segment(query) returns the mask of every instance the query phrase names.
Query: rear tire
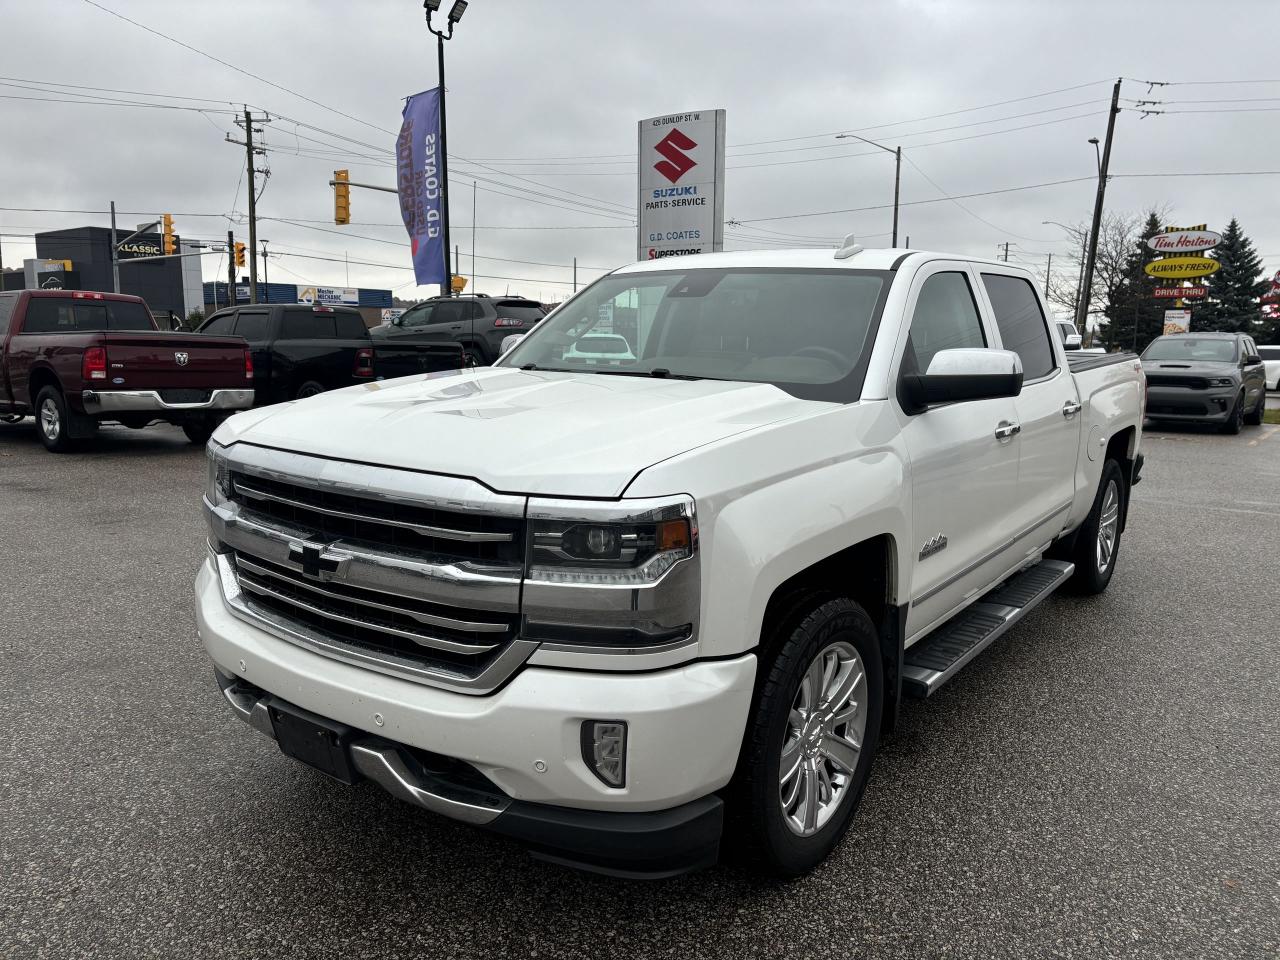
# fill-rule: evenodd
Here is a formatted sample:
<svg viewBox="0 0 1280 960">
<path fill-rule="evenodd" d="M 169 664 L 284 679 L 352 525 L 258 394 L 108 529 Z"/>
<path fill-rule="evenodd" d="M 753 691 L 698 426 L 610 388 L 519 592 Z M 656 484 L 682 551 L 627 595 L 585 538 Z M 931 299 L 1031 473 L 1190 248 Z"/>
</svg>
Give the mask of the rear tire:
<svg viewBox="0 0 1280 960">
<path fill-rule="evenodd" d="M 1260 392 L 1258 401 L 1253 410 L 1243 418 L 1245 424 L 1253 426 L 1260 426 L 1263 422 L 1264 413 L 1266 402 L 1266 391 L 1265 389 Z"/>
<path fill-rule="evenodd" d="M 762 674 L 730 798 L 731 828 L 739 833 L 753 865 L 769 874 L 790 879 L 805 874 L 822 862 L 844 837 L 859 805 L 877 748 L 883 705 L 883 668 L 876 629 L 864 610 L 848 597 L 817 598 L 786 622 L 781 623 L 764 645 L 777 651 L 771 662 L 761 662 Z"/>
<path fill-rule="evenodd" d="M 319 394 L 325 392 L 325 387 L 321 384 L 315 381 L 306 381 L 297 390 L 295 396 L 299 400 L 308 398 Z"/>
<path fill-rule="evenodd" d="M 211 420 L 203 419 L 196 421 L 190 421 L 183 424 L 182 429 L 186 437 L 192 444 L 200 446 L 206 445 L 215 429 L 215 425 Z"/>
<path fill-rule="evenodd" d="M 1121 530 L 1127 510 L 1128 491 L 1120 465 L 1114 460 L 1109 459 L 1105 462 L 1092 509 L 1077 533 L 1073 546 L 1067 558 L 1076 566 L 1068 585 L 1074 593 L 1089 595 L 1099 594 L 1106 589 L 1114 572 L 1120 545 Z"/>
<path fill-rule="evenodd" d="M 60 390 L 53 386 L 46 386 L 40 390 L 36 400 L 36 419 L 39 435 L 44 446 L 52 452 L 68 452 L 74 445 L 69 433 L 70 420 L 66 402 Z"/>
</svg>

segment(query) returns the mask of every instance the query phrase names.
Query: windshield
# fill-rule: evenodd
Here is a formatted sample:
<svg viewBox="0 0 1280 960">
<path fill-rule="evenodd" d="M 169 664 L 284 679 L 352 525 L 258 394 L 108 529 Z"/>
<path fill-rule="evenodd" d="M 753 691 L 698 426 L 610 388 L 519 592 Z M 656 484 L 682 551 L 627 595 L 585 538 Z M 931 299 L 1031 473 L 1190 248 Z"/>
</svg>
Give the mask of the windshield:
<svg viewBox="0 0 1280 960">
<path fill-rule="evenodd" d="M 1234 362 L 1236 355 L 1236 345 L 1234 339 L 1218 338 L 1201 338 L 1183 335 L 1158 338 L 1151 343 L 1142 355 L 1142 360 L 1167 361 L 1189 361 Z"/>
<path fill-rule="evenodd" d="M 499 363 L 504 366 L 592 373 L 772 383 L 798 396 L 819 399 L 847 399 L 846 381 L 861 377 L 889 273 L 869 270 L 707 269 L 619 274 L 605 277 L 557 309 Z"/>
</svg>

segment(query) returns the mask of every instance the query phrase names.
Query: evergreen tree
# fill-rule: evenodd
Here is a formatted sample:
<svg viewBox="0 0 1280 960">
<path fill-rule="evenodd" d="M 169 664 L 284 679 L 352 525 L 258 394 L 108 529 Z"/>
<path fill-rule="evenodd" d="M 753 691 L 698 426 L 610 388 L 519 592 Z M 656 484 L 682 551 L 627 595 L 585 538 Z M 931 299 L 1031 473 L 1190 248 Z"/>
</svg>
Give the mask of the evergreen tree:
<svg viewBox="0 0 1280 960">
<path fill-rule="evenodd" d="M 1123 349 L 1141 352 L 1151 340 L 1163 333 L 1163 314 L 1165 302 L 1154 299 L 1153 290 L 1158 285 L 1154 277 L 1146 275 L 1144 267 L 1155 258 L 1154 252 L 1147 246 L 1147 240 L 1162 231 L 1161 219 L 1155 210 L 1151 210 L 1126 258 L 1123 270 L 1108 292 L 1107 304 L 1103 311 L 1107 321 L 1099 323 L 1099 333 L 1108 350 Z"/>
<path fill-rule="evenodd" d="M 1257 336 L 1267 333 L 1258 300 L 1270 286 L 1263 278 L 1262 262 L 1251 242 L 1243 233 L 1236 219 L 1232 218 L 1222 233 L 1222 239 L 1213 254 L 1222 267 L 1207 278 L 1208 293 L 1204 305 L 1193 309 L 1192 329 L 1248 333 Z"/>
</svg>

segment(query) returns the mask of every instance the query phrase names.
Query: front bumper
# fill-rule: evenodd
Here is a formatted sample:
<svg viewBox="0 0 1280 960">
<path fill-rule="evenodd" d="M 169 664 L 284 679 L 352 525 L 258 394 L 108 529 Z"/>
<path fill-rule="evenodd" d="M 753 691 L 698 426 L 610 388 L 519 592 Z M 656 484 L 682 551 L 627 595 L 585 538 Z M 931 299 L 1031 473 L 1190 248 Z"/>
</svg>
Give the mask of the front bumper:
<svg viewBox="0 0 1280 960">
<path fill-rule="evenodd" d="M 1228 420 L 1239 391 L 1238 387 L 1219 387 L 1202 390 L 1148 384 L 1146 396 L 1146 414 L 1148 418 L 1222 423 Z"/>
<path fill-rule="evenodd" d="M 92 415 L 110 414 L 120 412 L 148 412 L 159 414 L 170 412 L 214 411 L 223 410 L 227 411 L 242 410 L 252 407 L 254 398 L 254 389 L 219 389 L 210 391 L 209 399 L 199 402 L 167 402 L 156 390 L 126 391 L 109 391 L 85 390 L 80 394 L 85 413 Z"/>
<path fill-rule="evenodd" d="M 512 800 L 465 764 L 419 751 L 297 709 L 295 705 L 217 670 L 216 675 L 222 694 L 237 716 L 260 732 L 276 740 L 276 723 L 298 716 L 323 726 L 335 749 L 344 752 L 351 783 L 367 778 L 406 803 L 519 840 L 537 857 L 575 867 L 617 876 L 653 879 L 669 877 L 715 864 L 723 823 L 723 802 L 712 794 L 667 810 L 629 813 L 572 809 Z"/>
<path fill-rule="evenodd" d="M 207 559 L 196 579 L 197 623 L 201 640 L 221 673 L 306 711 L 406 749 L 421 750 L 470 765 L 510 802 L 538 806 L 538 822 L 562 821 L 568 835 L 602 815 L 662 814 L 657 821 L 683 824 L 690 815 L 701 823 L 709 795 L 727 784 L 735 768 L 753 690 L 756 663 L 752 653 L 730 660 L 702 661 L 644 673 L 613 673 L 526 666 L 500 689 L 482 697 L 432 687 L 339 661 L 299 646 L 238 618 L 227 608 L 213 564 Z M 582 758 L 581 725 L 585 719 L 623 720 L 628 724 L 627 782 L 623 789 L 606 787 Z M 521 806 L 505 822 L 526 822 L 533 816 Z M 640 836 L 653 828 L 636 821 L 623 832 Z M 703 805 L 678 815 L 673 812 L 696 802 Z M 608 830 L 597 824 L 586 831 Z"/>
</svg>

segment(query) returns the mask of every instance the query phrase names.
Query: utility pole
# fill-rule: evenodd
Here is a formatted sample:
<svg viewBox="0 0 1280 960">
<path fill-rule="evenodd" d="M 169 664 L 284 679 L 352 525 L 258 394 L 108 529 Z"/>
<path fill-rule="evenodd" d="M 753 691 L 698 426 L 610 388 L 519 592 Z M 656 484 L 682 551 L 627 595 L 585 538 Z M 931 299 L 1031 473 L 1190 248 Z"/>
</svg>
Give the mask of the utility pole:
<svg viewBox="0 0 1280 960">
<path fill-rule="evenodd" d="M 897 248 L 899 224 L 899 204 L 900 182 L 902 151 L 899 145 L 895 151 L 895 179 L 892 236 L 892 247 Z"/>
<path fill-rule="evenodd" d="M 1047 256 L 1045 287 L 1044 293 L 1047 301 L 1049 296 L 1052 261 L 1052 253 L 1050 252 Z"/>
<path fill-rule="evenodd" d="M 577 260 L 576 255 L 573 260 L 573 292 L 576 293 L 577 289 Z"/>
<path fill-rule="evenodd" d="M 444 43 L 453 36 L 454 30 L 467 8 L 467 3 L 460 0 L 455 0 L 447 16 L 447 29 L 439 29 L 432 24 L 432 14 L 439 11 L 442 0 L 424 0 L 427 29 L 437 37 L 440 118 L 440 145 L 439 158 L 441 191 L 442 239 L 445 273 L 442 295 L 454 296 L 452 285 L 453 265 L 450 261 L 450 220 L 447 135 L 446 90 Z"/>
<path fill-rule="evenodd" d="M 263 279 L 264 287 L 269 286 L 268 269 L 267 241 L 263 239 L 262 244 L 263 272 Z M 265 299 L 269 300 L 269 296 Z"/>
<path fill-rule="evenodd" d="M 1088 251 L 1082 281 L 1082 287 L 1076 323 L 1078 329 L 1084 331 L 1091 293 L 1102 214 L 1116 119 L 1119 111 L 1118 104 L 1122 80 L 1118 78 L 1114 85 L 1109 111 L 1106 137 L 1100 164 L 1095 202 L 1089 239 Z"/>
<path fill-rule="evenodd" d="M 233 232 L 229 230 L 227 235 L 228 237 L 227 247 L 228 261 L 228 306 L 235 306 L 235 244 Z"/>
<path fill-rule="evenodd" d="M 473 202 L 472 221 L 471 270 L 474 293 L 476 265 L 475 266 L 476 252 L 476 200 L 477 184 L 473 180 Z"/>
<path fill-rule="evenodd" d="M 1003 245 L 1003 253 L 1002 260 L 1007 263 L 1009 259 L 1009 248 L 1010 244 L 1007 240 Z"/>
<path fill-rule="evenodd" d="M 113 292 L 120 293 L 119 258 L 118 254 L 115 203 L 113 199 L 110 203 L 111 235 L 111 260 L 113 279 Z"/>
<path fill-rule="evenodd" d="M 265 149 L 260 147 L 255 148 L 253 138 L 255 121 L 247 106 L 244 111 L 243 119 L 237 118 L 235 122 L 245 128 L 245 141 L 233 139 L 228 133 L 225 139 L 229 142 L 244 146 L 246 150 L 246 169 L 251 173 L 248 194 L 249 240 L 248 244 L 250 279 L 250 303 L 257 303 L 257 252 L 256 225 L 257 175 L 268 171 L 258 171 L 255 165 L 255 155 L 265 154 Z M 259 117 L 257 122 L 268 122 L 269 118 Z"/>
</svg>

